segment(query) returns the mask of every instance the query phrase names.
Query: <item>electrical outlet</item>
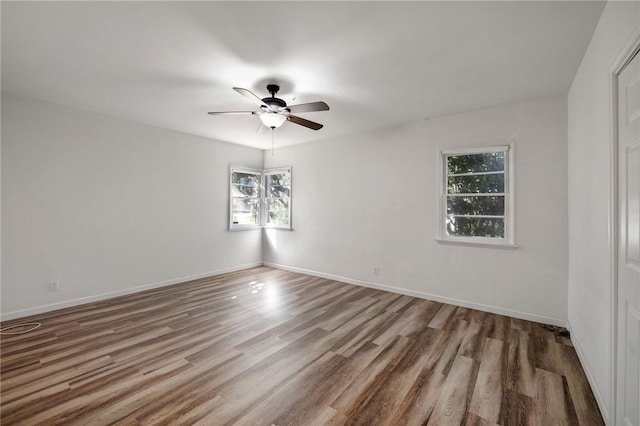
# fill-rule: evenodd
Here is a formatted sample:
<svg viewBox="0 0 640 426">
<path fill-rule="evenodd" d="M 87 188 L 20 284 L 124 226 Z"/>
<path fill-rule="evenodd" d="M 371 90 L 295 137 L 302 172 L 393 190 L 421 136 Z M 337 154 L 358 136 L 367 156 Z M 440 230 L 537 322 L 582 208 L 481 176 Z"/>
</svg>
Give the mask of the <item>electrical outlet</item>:
<svg viewBox="0 0 640 426">
<path fill-rule="evenodd" d="M 49 284 L 49 291 L 53 292 L 55 291 L 59 291 L 60 289 L 60 284 L 59 280 L 54 280 L 56 281 L 51 281 Z"/>
<path fill-rule="evenodd" d="M 375 266 L 374 268 L 373 266 L 373 274 L 377 276 L 379 275 L 379 267 Z"/>
</svg>

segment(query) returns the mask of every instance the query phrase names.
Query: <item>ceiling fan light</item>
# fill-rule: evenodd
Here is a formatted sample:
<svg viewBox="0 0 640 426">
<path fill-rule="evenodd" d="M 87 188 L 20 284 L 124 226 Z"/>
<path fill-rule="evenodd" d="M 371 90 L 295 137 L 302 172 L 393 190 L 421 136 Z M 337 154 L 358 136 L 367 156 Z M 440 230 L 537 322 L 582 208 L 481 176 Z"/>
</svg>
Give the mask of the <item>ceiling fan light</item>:
<svg viewBox="0 0 640 426">
<path fill-rule="evenodd" d="M 270 128 L 277 128 L 281 126 L 286 120 L 286 116 L 280 114 L 274 113 L 264 113 L 258 116 L 264 125 Z"/>
</svg>

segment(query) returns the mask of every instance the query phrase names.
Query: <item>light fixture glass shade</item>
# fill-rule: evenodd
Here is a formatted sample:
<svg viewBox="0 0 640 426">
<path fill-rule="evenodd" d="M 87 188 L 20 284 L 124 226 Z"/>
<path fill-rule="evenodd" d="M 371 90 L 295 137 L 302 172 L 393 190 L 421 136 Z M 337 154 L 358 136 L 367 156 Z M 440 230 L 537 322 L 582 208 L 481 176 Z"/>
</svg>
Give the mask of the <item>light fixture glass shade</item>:
<svg viewBox="0 0 640 426">
<path fill-rule="evenodd" d="M 278 128 L 286 121 L 286 117 L 277 113 L 273 112 L 265 113 L 259 115 L 260 119 L 264 125 L 270 128 Z"/>
</svg>

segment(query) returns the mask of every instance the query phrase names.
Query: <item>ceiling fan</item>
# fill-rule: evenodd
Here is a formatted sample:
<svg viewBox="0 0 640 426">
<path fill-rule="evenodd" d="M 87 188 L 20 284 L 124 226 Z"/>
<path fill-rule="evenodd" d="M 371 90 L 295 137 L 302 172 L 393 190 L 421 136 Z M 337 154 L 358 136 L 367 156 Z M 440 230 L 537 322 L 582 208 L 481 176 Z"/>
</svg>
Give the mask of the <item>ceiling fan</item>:
<svg viewBox="0 0 640 426">
<path fill-rule="evenodd" d="M 271 97 L 260 98 L 247 89 L 236 87 L 232 89 L 259 105 L 258 111 L 240 111 L 210 112 L 207 114 L 216 115 L 241 114 L 248 114 L 257 115 L 264 126 L 274 129 L 279 127 L 287 121 L 315 130 L 321 129 L 323 125 L 300 117 L 292 114 L 329 110 L 329 106 L 324 102 L 321 101 L 287 106 L 287 103 L 282 99 L 275 97 L 280 88 L 277 84 L 269 84 L 266 89 L 271 95 Z"/>
</svg>

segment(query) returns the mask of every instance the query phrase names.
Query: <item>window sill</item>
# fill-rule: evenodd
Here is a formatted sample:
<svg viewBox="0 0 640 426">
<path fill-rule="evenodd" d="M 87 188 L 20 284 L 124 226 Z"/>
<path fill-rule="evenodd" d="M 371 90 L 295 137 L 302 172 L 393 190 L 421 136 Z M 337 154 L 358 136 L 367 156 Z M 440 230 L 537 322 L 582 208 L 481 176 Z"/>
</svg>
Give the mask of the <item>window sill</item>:
<svg viewBox="0 0 640 426">
<path fill-rule="evenodd" d="M 263 229 L 266 230 L 275 230 L 279 231 L 292 232 L 294 228 L 290 227 L 286 227 L 270 226 L 264 226 Z"/>
<path fill-rule="evenodd" d="M 293 231 L 293 228 L 287 227 L 266 226 L 258 225 L 247 225 L 243 226 L 237 226 L 227 229 L 231 232 L 243 231 L 262 230 L 262 229 L 267 230 L 289 231 Z"/>
<path fill-rule="evenodd" d="M 450 245 L 459 245 L 480 247 L 500 249 L 509 250 L 514 250 L 520 247 L 519 245 L 510 243 L 496 242 L 480 242 L 461 240 L 457 240 L 445 239 L 437 238 L 436 240 L 439 244 Z"/>
<path fill-rule="evenodd" d="M 258 225 L 246 225 L 244 226 L 240 225 L 236 225 L 238 226 L 231 227 L 227 230 L 231 232 L 243 231 L 260 230 L 262 227 Z"/>
</svg>

